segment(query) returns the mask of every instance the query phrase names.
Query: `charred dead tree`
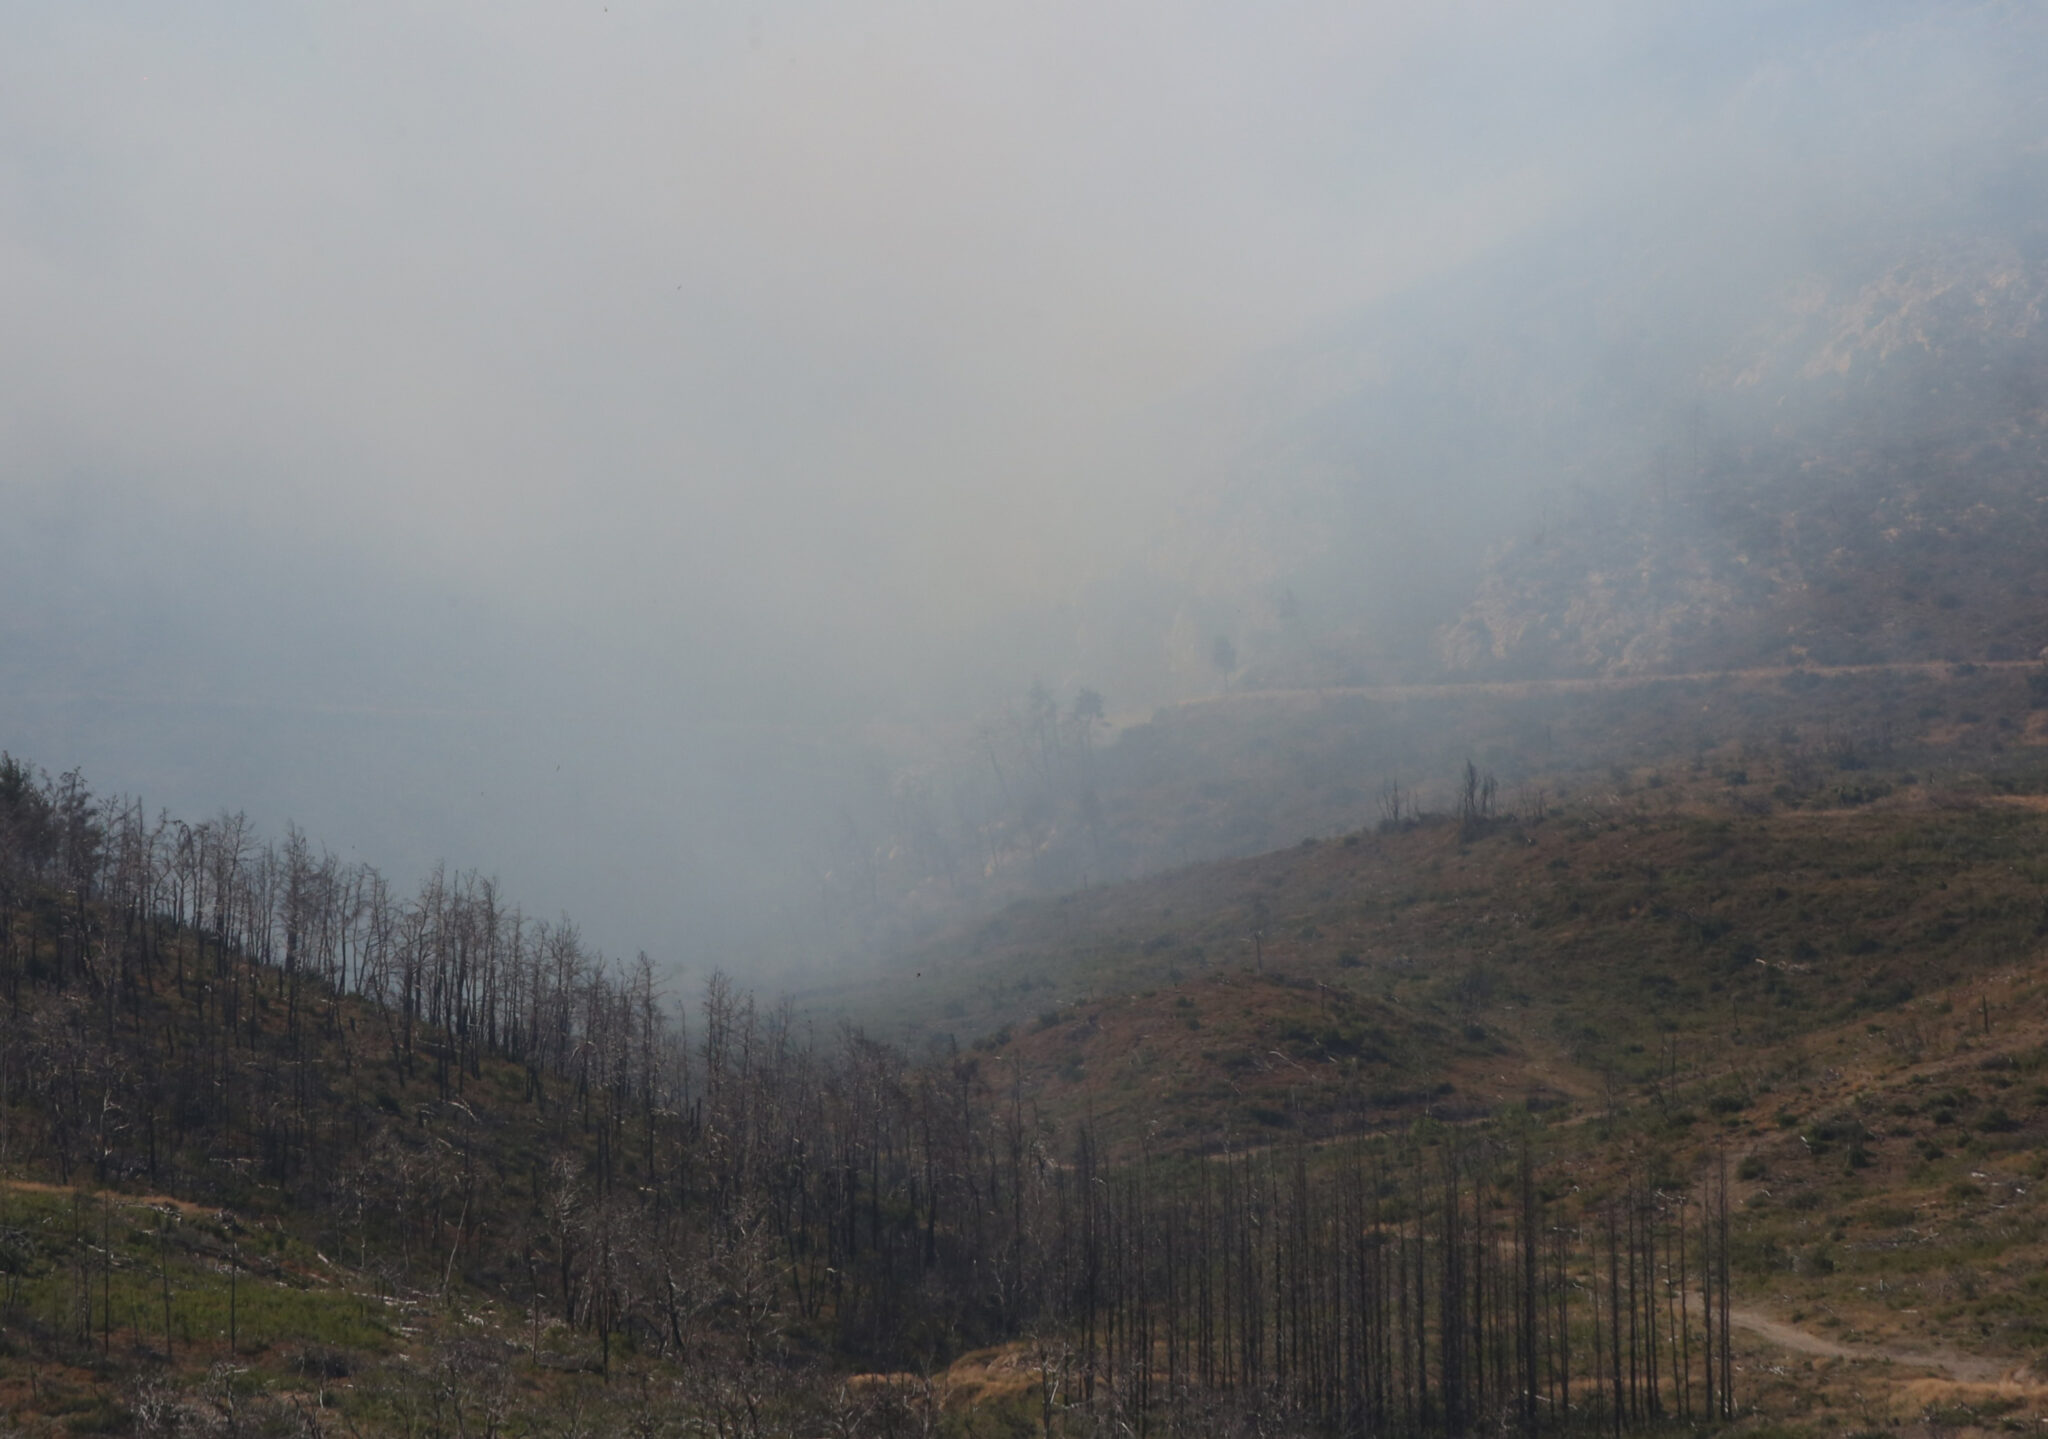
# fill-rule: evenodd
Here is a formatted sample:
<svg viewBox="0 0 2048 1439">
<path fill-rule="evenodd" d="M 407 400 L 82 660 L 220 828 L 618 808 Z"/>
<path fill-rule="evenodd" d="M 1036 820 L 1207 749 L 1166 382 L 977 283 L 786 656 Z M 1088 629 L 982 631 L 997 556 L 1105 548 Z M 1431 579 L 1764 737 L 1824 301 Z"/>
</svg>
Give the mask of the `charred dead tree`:
<svg viewBox="0 0 2048 1439">
<path fill-rule="evenodd" d="M 1029 1342 L 1054 1408 L 1138 1433 L 1184 1432 L 1221 1414 L 1257 1412 L 1288 1430 L 1324 1434 L 1626 1431 L 1731 1418 L 1729 1185 L 1720 1161 L 1690 1184 L 1632 1169 L 1590 1199 L 1550 1180 L 1539 1132 L 1435 1127 L 1405 1137 L 1212 1156 L 1114 1158 L 1087 1128 L 1063 1141 L 1033 1114 L 1020 1072 L 971 1053 L 911 1058 L 852 1029 L 822 1038 L 716 975 L 689 1009 L 663 1001 L 650 961 L 619 965 L 586 949 L 573 925 L 527 921 L 479 876 L 435 870 L 410 899 L 289 830 L 282 846 L 262 845 L 240 815 L 185 826 L 0 760 L 0 993 L 9 1021 L 0 1056 L 0 1162 L 233 1207 L 262 1187 L 312 1218 L 324 1245 L 444 1303 L 459 1281 L 521 1296 L 539 1347 L 546 1313 L 610 1357 L 619 1344 L 693 1363 L 711 1355 L 758 1376 L 792 1340 L 861 1368 L 912 1368 L 981 1344 Z M 1491 794 L 1467 773 L 1478 814 Z"/>
</svg>

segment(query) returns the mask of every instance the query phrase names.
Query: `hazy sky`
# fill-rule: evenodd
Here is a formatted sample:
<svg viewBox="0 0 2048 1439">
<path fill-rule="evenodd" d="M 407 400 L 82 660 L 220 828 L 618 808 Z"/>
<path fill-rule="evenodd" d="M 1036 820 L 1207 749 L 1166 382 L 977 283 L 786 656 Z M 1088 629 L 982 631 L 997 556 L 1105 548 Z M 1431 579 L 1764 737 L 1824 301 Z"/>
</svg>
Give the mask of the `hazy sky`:
<svg viewBox="0 0 2048 1439">
<path fill-rule="evenodd" d="M 1068 557 L 1070 510 L 1100 498 L 1093 440 L 1131 408 L 1530 217 L 1551 185 L 1540 140 L 1418 89 L 1418 68 L 1461 88 L 1493 80 L 1457 52 L 1468 32 L 1509 22 L 1452 8 L 1328 6 L 1286 11 L 1039 5 L 614 6 L 11 7 L 4 77 L 8 457 L 17 467 L 104 471 L 291 531 L 370 533 L 411 565 L 455 568 L 470 584 L 571 589 L 626 604 L 853 581 L 909 608 L 1037 584 Z M 1493 59 L 1598 66 L 1626 32 L 1589 15 L 1566 27 L 1531 24 Z M 1491 140 L 1499 151 L 1427 185 L 1413 173 Z M 1007 542 L 962 545 L 962 533 L 995 524 Z"/>
<path fill-rule="evenodd" d="M 1790 4 L 938 4 L 11 4 L 0 14 L 0 490 L 8 504 L 0 743 L 184 809 L 243 807 L 272 830 L 285 819 L 402 873 L 436 855 L 498 871 L 529 905 L 573 909 L 603 944 L 684 953 L 737 933 L 715 904 L 772 900 L 735 883 L 872 711 L 932 697 L 936 671 L 977 626 L 1062 596 L 1156 548 L 1188 474 L 1158 419 L 1275 350 L 1464 262 L 1602 207 L 1653 211 L 1718 194 L 1733 243 L 1924 187 L 1929 166 L 1998 116 L 2000 34 L 2025 8 Z"/>
</svg>

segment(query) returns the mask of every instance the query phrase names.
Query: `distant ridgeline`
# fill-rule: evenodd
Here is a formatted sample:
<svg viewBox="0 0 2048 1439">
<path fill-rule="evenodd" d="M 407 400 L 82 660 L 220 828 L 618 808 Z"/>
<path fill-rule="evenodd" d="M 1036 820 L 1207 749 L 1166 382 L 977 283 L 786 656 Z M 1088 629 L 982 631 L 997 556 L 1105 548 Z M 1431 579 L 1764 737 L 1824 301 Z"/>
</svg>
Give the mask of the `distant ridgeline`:
<svg viewBox="0 0 2048 1439">
<path fill-rule="evenodd" d="M 958 1052 L 916 1062 L 851 1030 L 822 1041 L 785 1006 L 767 1011 L 718 976 L 688 1015 L 660 998 L 649 962 L 617 967 L 582 949 L 572 925 L 527 922 L 483 879 L 437 873 L 403 900 L 369 867 L 340 864 L 295 832 L 265 844 L 235 815 L 192 826 L 91 795 L 75 773 L 50 781 L 0 760 L 0 1207 L 0 1324 L 7 1352 L 147 1367 L 183 1355 L 241 1355 L 294 1338 L 234 1317 L 240 1226 L 296 1234 L 353 1289 L 399 1296 L 420 1312 L 495 1314 L 494 1365 L 545 1365 L 580 1351 L 594 1373 L 667 1374 L 679 1415 L 741 1403 L 756 1427 L 823 1421 L 850 1369 L 929 1368 L 976 1346 L 1012 1344 L 1031 1378 L 1021 1422 L 1064 1433 L 1108 1425 L 1221 1433 L 1250 1411 L 1296 1432 L 1614 1429 L 1732 1413 L 1728 1320 L 1730 1232 L 1725 1175 L 1658 1171 L 1671 1160 L 1607 1163 L 1527 1121 L 1215 1155 L 1105 1156 L 1090 1132 L 1052 1133 L 1017 1080 Z M 154 1274 L 118 1269 L 77 1215 L 87 1188 L 159 1194 Z M 74 1195 L 68 1238 L 9 1219 L 54 1183 Z"/>
</svg>

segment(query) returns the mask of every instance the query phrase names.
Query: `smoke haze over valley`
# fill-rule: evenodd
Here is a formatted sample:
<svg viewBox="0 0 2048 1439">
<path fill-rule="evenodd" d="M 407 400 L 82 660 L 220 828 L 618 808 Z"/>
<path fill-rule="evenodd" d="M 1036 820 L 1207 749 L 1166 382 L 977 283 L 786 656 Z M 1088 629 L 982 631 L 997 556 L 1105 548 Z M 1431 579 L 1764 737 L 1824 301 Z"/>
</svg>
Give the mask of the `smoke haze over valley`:
<svg viewBox="0 0 2048 1439">
<path fill-rule="evenodd" d="M 848 1439 L 2000 1438 L 2048 1423 L 2048 4 L 1815 0 L 1226 4 L 755 0 L 382 4 L 14 0 L 0 18 L 0 1436 Z"/>
<path fill-rule="evenodd" d="M 1226 8 L 889 5 L 495 8 L 13 7 L 0 22 L 0 488 L 0 735 L 10 750 L 196 817 L 227 806 L 407 877 L 441 860 L 491 873 L 538 913 L 571 912 L 597 945 L 679 966 L 781 969 L 874 950 L 1011 895 L 1130 875 L 1369 821 L 1381 779 L 1447 779 L 1453 755 L 1370 718 L 1304 739 L 1324 798 L 1294 810 L 1244 788 L 1182 821 L 1187 774 L 1240 772 L 1253 740 L 1155 709 L 1250 690 L 1922 659 L 2031 659 L 2048 630 L 1945 577 L 1954 555 L 1903 559 L 1868 623 L 1871 535 L 1976 524 L 2002 556 L 1979 577 L 2027 570 L 2043 441 L 2044 22 L 2029 6 L 1812 4 Z M 1815 497 L 1825 512 L 1765 544 L 1744 527 Z M 2005 447 L 1951 486 L 1969 444 Z"/>
</svg>

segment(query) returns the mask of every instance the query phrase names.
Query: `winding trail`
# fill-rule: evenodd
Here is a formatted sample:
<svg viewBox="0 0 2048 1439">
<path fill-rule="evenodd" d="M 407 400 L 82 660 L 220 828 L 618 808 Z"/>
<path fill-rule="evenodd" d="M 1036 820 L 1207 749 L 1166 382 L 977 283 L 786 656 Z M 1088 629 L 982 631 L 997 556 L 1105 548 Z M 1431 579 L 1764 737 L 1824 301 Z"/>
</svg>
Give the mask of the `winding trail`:
<svg viewBox="0 0 2048 1439">
<path fill-rule="evenodd" d="M 1989 1384 L 2007 1381 L 2017 1366 L 1949 1349 L 1913 1350 L 1898 1346 L 1837 1341 L 1768 1316 L 1746 1306 L 1736 1305 L 1729 1310 L 1730 1324 L 1783 1349 L 1814 1357 L 1866 1362 L 1881 1362 L 1938 1371 L 1942 1376 L 1958 1382 Z"/>
<path fill-rule="evenodd" d="M 125 1207 L 145 1207 L 155 1209 L 171 1209 L 188 1216 L 209 1217 L 223 1212 L 219 1206 L 209 1207 L 161 1194 L 133 1194 L 109 1188 L 97 1188 L 87 1185 L 64 1185 L 24 1179 L 0 1179 L 0 1189 L 19 1193 L 58 1196 L 75 1199 L 81 1197 L 102 1198 Z"/>
</svg>

